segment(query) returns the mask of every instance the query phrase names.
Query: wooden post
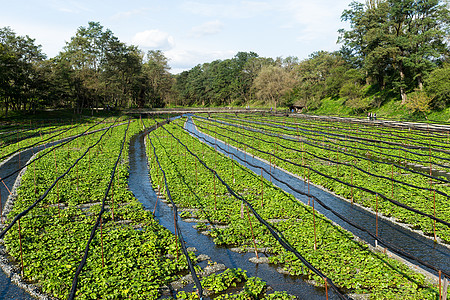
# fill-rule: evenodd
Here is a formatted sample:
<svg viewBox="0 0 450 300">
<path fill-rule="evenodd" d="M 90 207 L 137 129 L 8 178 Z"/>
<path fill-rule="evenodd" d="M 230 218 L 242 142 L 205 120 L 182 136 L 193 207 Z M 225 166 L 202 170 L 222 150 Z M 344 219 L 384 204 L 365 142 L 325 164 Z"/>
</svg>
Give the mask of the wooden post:
<svg viewBox="0 0 450 300">
<path fill-rule="evenodd" d="M 104 264 L 104 256 L 103 241 L 102 226 L 102 217 L 100 217 L 100 226 L 101 242 L 101 247 L 102 263 L 102 264 L 103 269 L 105 265 Z"/>
<path fill-rule="evenodd" d="M 327 278 L 324 278 L 325 284 L 325 290 L 326 296 L 326 300 L 328 300 L 328 289 Z"/>
<path fill-rule="evenodd" d="M 439 295 L 439 300 L 443 299 L 442 298 L 441 287 L 441 270 L 438 271 L 438 276 L 439 280 L 438 278 Z"/>
<path fill-rule="evenodd" d="M 24 267 L 23 260 L 22 243 L 21 230 L 20 221 L 20 217 L 18 220 L 19 242 L 20 251 L 21 267 L 21 272 L 22 278 L 24 275 Z"/>
<path fill-rule="evenodd" d="M 264 192 L 263 187 L 263 171 L 261 166 L 260 170 L 261 168 L 261 208 L 263 208 L 264 201 L 263 200 L 263 196 Z"/>
<path fill-rule="evenodd" d="M 376 194 L 376 235 L 378 238 L 378 194 Z"/>
<path fill-rule="evenodd" d="M 317 243 L 316 230 L 315 213 L 315 200 L 316 199 L 312 198 L 313 217 L 314 236 L 314 250 L 317 250 Z"/>
<path fill-rule="evenodd" d="M 2 179 L 0 178 L 1 181 L 7 190 L 10 195 L 12 195 L 12 193 L 8 187 Z"/>
<path fill-rule="evenodd" d="M 308 205 L 310 205 L 310 195 L 309 197 L 310 193 L 310 178 L 309 180 L 310 176 L 310 168 L 308 168 L 308 175 L 307 179 L 308 183 Z"/>
<path fill-rule="evenodd" d="M 255 254 L 257 258 L 258 260 L 259 258 L 258 254 L 255 240 L 254 235 L 253 229 L 251 221 L 249 212 L 248 207 L 249 206 L 246 206 L 247 212 L 248 217 L 251 231 L 252 238 L 255 250 Z"/>
</svg>

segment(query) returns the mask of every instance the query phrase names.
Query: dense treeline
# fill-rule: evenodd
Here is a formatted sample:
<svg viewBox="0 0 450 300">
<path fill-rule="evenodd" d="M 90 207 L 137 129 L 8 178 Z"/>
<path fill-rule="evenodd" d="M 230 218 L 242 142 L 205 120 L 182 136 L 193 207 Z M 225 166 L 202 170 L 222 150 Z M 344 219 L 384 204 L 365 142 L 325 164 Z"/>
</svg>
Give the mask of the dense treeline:
<svg viewBox="0 0 450 300">
<path fill-rule="evenodd" d="M 167 59 L 162 51 L 154 50 L 144 53 L 135 46 L 120 42 L 111 31 L 94 22 L 90 22 L 87 27 L 80 27 L 56 58 L 47 59 L 33 39 L 16 35 L 9 27 L 0 28 L 0 102 L 4 112 L 21 109 L 31 110 L 41 107 L 72 107 L 77 113 L 89 107 L 160 107 L 166 105 L 242 105 L 257 104 L 277 107 L 294 104 L 310 109 L 319 108 L 323 98 L 344 98 L 346 104 L 356 112 L 361 112 L 381 105 L 389 99 L 401 99 L 401 103 L 413 111 L 426 112 L 431 109 L 441 109 L 450 105 L 450 61 L 449 56 L 450 16 L 448 6 L 438 0 L 369 0 L 364 4 L 354 1 L 342 15 L 342 21 L 350 22 L 350 29 L 339 31 L 339 42 L 342 46 L 341 50 L 333 53 L 322 51 L 315 52 L 307 59 L 300 61 L 297 57 L 277 58 L 264 58 L 253 52 L 239 52 L 233 58 L 205 63 L 176 75 L 171 75 Z"/>
</svg>

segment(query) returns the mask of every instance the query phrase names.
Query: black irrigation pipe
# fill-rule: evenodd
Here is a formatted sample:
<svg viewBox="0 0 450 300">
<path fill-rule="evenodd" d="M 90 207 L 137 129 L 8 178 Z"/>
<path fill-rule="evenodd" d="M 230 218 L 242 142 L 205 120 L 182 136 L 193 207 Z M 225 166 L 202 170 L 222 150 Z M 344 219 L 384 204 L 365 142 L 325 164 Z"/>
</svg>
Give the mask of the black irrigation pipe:
<svg viewBox="0 0 450 300">
<path fill-rule="evenodd" d="M 338 140 L 342 141 L 355 142 L 360 143 L 364 145 L 369 145 L 362 142 L 372 142 L 378 144 L 385 144 L 393 146 L 403 146 L 409 149 L 415 149 L 423 151 L 434 150 L 432 151 L 448 154 L 450 154 L 448 150 L 443 150 L 435 148 L 431 148 L 429 144 L 422 144 L 428 147 L 409 145 L 407 147 L 403 144 L 395 143 L 386 141 L 361 138 L 350 136 L 354 139 L 346 140 L 348 136 L 346 135 L 329 133 L 320 131 L 304 129 L 298 129 L 301 131 L 306 132 L 314 133 L 325 136 L 330 136 Z M 260 125 L 268 127 L 276 127 L 286 131 L 291 132 L 296 130 L 296 128 L 292 127 L 290 129 L 283 126 L 278 125 L 274 126 L 268 125 L 261 122 L 251 121 L 246 122 Z M 429 157 L 430 155 L 413 152 L 400 148 L 391 148 L 385 147 L 378 145 L 371 145 L 369 146 L 393 150 L 397 150 L 399 149 L 405 152 L 421 156 L 425 156 Z M 450 158 L 447 158 L 431 155 L 431 157 L 445 160 L 450 161 Z M 255 126 L 256 128 L 264 130 L 270 130 L 264 127 L 259 127 Z M 237 121 L 242 121 L 237 119 L 231 119 Z M 244 125 L 238 125 L 244 127 Z M 339 138 L 345 138 L 343 140 Z"/>
<path fill-rule="evenodd" d="M 346 295 L 342 293 L 337 286 L 333 283 L 331 279 L 324 275 L 321 271 L 316 268 L 310 263 L 294 248 L 286 241 L 283 240 L 270 224 L 263 219 L 256 211 L 251 204 L 238 194 L 220 177 L 216 171 L 206 165 L 206 163 L 204 162 L 175 136 L 163 126 L 160 126 L 165 130 L 183 146 L 193 156 L 206 168 L 213 173 L 216 178 L 225 186 L 229 193 L 239 200 L 243 202 L 252 212 L 259 222 L 265 226 L 276 240 L 288 251 L 292 252 L 302 263 L 319 276 L 323 279 L 333 288 L 340 299 L 350 299 Z"/>
<path fill-rule="evenodd" d="M 49 153 L 54 149 L 57 149 L 63 146 L 80 137 L 86 135 L 86 134 L 89 130 L 103 122 L 104 120 L 101 121 L 93 125 L 81 133 L 72 137 L 68 138 L 68 140 L 59 144 L 55 146 L 50 150 L 36 158 L 4 177 L 0 179 L 4 180 L 10 177 L 19 172 L 26 167 L 30 165 L 36 161 L 40 159 Z M 114 122 L 107 130 L 109 130 L 117 121 L 120 117 L 118 117 Z M 106 129 L 104 128 L 100 129 L 97 130 L 99 131 L 104 130 Z M 96 132 L 98 131 L 95 131 L 93 132 L 87 134 L 91 134 Z"/>
<path fill-rule="evenodd" d="M 18 129 L 13 131 L 8 134 L 4 135 L 0 134 L 0 138 L 3 139 L 14 135 L 19 133 L 23 133 L 32 130 L 39 130 L 37 133 L 41 132 L 40 128 L 45 128 L 50 126 L 57 127 L 57 125 L 61 125 L 61 122 L 60 124 L 56 123 L 57 124 L 43 125 L 34 127 L 30 127 L 22 130 Z M 10 127 L 18 128 L 20 125 L 24 125 L 27 126 L 28 124 L 20 124 L 15 125 L 11 125 Z M 69 124 L 65 124 L 63 125 L 67 125 Z"/>
<path fill-rule="evenodd" d="M 329 179 L 333 180 L 350 187 L 353 187 L 373 195 L 378 195 L 382 198 L 396 205 L 405 209 L 427 217 L 432 219 L 449 227 L 450 227 L 450 222 L 441 219 L 404 204 L 395 200 L 391 199 L 380 193 L 371 190 L 367 188 L 361 187 L 351 184 L 345 182 L 341 180 L 325 174 L 308 166 L 303 166 L 299 164 L 292 162 L 291 161 L 277 156 L 269 152 L 255 148 L 245 143 L 237 141 L 233 139 L 228 137 L 228 138 L 236 143 L 244 145 L 249 148 L 273 157 L 277 158 L 282 161 L 289 163 L 296 166 L 309 169 L 317 174 Z"/>
<path fill-rule="evenodd" d="M 176 234 L 178 235 L 183 253 L 187 260 L 188 267 L 193 279 L 195 284 L 197 288 L 200 299 L 203 299 L 203 289 L 200 282 L 193 265 L 188 253 L 181 231 L 178 224 L 178 209 L 171 196 L 170 191 L 168 186 L 165 172 L 161 166 L 158 157 L 156 153 L 156 149 L 151 140 L 149 136 L 147 135 L 149 141 L 153 148 L 153 151 L 157 164 L 163 175 L 166 190 L 168 197 L 171 202 L 173 210 L 175 227 Z"/>
<path fill-rule="evenodd" d="M 349 164 L 343 162 L 335 161 L 325 157 L 320 157 L 307 151 L 288 147 L 281 144 L 277 142 L 269 141 L 253 136 L 248 135 L 243 133 L 219 126 L 219 125 L 211 124 L 214 126 L 227 131 L 239 134 L 246 137 L 251 138 L 268 143 L 275 144 L 285 149 L 290 150 L 301 153 L 305 153 L 310 155 L 320 160 L 327 161 L 332 163 L 345 165 L 348 166 L 353 166 L 359 170 L 369 175 L 385 179 L 411 187 L 419 189 L 431 191 L 435 191 L 441 194 L 443 196 L 448 197 L 450 196 L 435 189 L 425 188 L 417 186 L 383 176 L 374 174 L 363 170 L 355 165 Z M 336 149 L 322 147 L 316 144 L 311 143 L 307 141 L 302 141 L 306 144 L 323 150 L 335 152 L 355 158 L 381 164 L 393 165 L 400 169 L 421 175 L 428 178 L 441 181 L 441 182 L 450 183 L 450 181 L 443 179 L 417 171 L 409 169 L 393 163 L 385 162 L 371 159 L 355 155 L 347 152 L 343 152 Z M 296 142 L 298 140 L 276 136 L 277 137 L 287 141 Z M 261 132 L 259 133 L 267 135 L 273 135 Z M 230 124 L 229 124 L 231 127 L 236 127 Z M 359 149 L 364 151 L 367 149 Z M 331 144 L 337 145 L 336 144 L 329 142 Z M 225 136 L 219 133 L 219 135 Z M 203 127 L 199 125 L 202 129 Z"/>
<path fill-rule="evenodd" d="M 0 157 L 0 161 L 16 153 L 24 150 L 30 148 L 34 147 L 39 144 L 46 142 L 51 139 L 56 137 L 70 130 L 78 127 L 80 125 L 77 125 L 77 126 L 69 128 L 57 134 L 47 138 L 47 139 L 39 141 L 29 146 L 26 146 L 18 149 L 2 157 Z M 97 125 L 104 121 L 102 119 L 102 121 L 96 124 Z"/>
<path fill-rule="evenodd" d="M 322 147 L 316 144 L 306 141 L 302 141 L 307 145 L 328 151 L 336 152 L 359 159 L 377 163 L 396 166 L 398 168 L 432 179 L 447 183 L 450 183 L 450 181 L 407 168 L 393 163 L 380 161 L 371 159 L 340 151 L 336 149 Z M 317 159 L 326 161 L 338 164 L 349 165 L 345 163 L 331 160 L 330 159 L 317 156 L 307 151 L 299 150 L 285 146 L 276 142 L 267 141 L 257 137 L 248 135 L 243 133 L 226 128 L 218 125 L 212 124 L 212 125 L 228 131 L 235 133 L 267 143 L 275 144 L 283 148 L 297 152 L 302 153 L 300 152 L 306 153 L 317 158 Z M 297 142 L 297 140 L 292 139 L 289 137 L 285 137 L 264 132 L 255 130 L 250 130 L 246 128 L 247 131 L 251 131 L 256 132 L 274 137 L 274 136 L 286 141 Z M 418 187 L 404 182 L 381 176 L 380 178 L 388 179 L 392 181 L 420 189 L 428 189 L 426 188 Z M 380 176 L 375 174 L 369 173 L 353 165 L 355 167 L 363 172 L 367 174 L 375 176 Z M 230 123 L 229 122 L 229 126 L 235 127 L 237 126 Z M 329 143 L 337 146 L 341 146 L 340 145 L 329 142 Z M 366 151 L 367 149 L 358 148 L 359 150 Z M 315 140 L 319 143 L 322 141 Z M 444 196 L 449 197 L 446 193 Z M 198 125 L 203 128 L 205 127 Z M 220 123 L 226 125 L 228 124 Z"/>
<path fill-rule="evenodd" d="M 400 121 L 396 119 L 385 117 L 378 121 L 382 121 L 382 125 L 385 127 L 396 128 L 411 128 L 415 130 L 423 130 L 415 124 L 424 125 L 449 125 L 450 122 L 435 120 L 427 120 L 430 122 L 423 122 L 417 121 L 413 122 L 406 119 L 403 119 L 406 121 Z M 376 123 L 368 122 L 360 122 L 366 120 L 366 117 L 354 118 L 334 116 L 330 115 L 328 116 L 320 115 L 297 114 L 296 117 L 301 118 L 313 120 L 325 121 L 341 122 L 345 123 L 358 124 L 372 125 L 373 126 L 377 125 Z M 434 132 L 448 132 L 448 128 L 439 128 L 435 127 L 430 129 Z"/>
<path fill-rule="evenodd" d="M 102 215 L 105 210 L 105 204 L 107 196 L 111 188 L 117 166 L 120 160 L 126 140 L 127 134 L 131 120 L 129 120 L 125 132 L 120 151 L 114 166 L 111 172 L 111 175 L 109 183 L 105 191 L 104 197 L 102 203 L 101 209 L 97 217 L 96 223 L 94 225 L 91 231 L 91 233 L 86 245 L 83 257 L 75 273 L 72 283 L 71 289 L 68 298 L 69 300 L 74 299 L 77 287 L 78 278 L 82 270 L 86 263 L 90 244 L 94 237 L 97 229 L 101 221 Z M 89 149 L 84 153 L 86 154 Z"/>
<path fill-rule="evenodd" d="M 324 208 L 332 213 L 340 219 L 350 225 L 357 229 L 366 233 L 379 242 L 384 245 L 390 250 L 396 253 L 413 260 L 439 273 L 440 270 L 434 266 L 418 258 L 406 251 L 386 241 L 382 238 L 372 233 L 367 229 L 357 224 L 331 208 L 323 202 L 317 197 L 313 195 L 299 190 L 295 187 L 284 181 L 272 176 L 275 180 L 285 185 L 297 193 L 307 197 L 312 198 Z M 232 155 L 244 163 L 249 165 L 255 168 L 259 168 L 263 170 L 266 174 L 270 175 L 271 173 L 264 167 L 259 166 L 255 165 L 249 161 L 245 160 L 231 152 L 228 151 L 217 144 L 214 144 L 221 150 L 231 156 Z M 185 128 L 182 128 L 186 131 L 200 139 L 204 140 L 206 144 L 212 145 L 212 143 L 207 141 L 204 137 L 202 137 L 195 133 Z M 450 273 L 441 270 L 443 274 L 450 278 Z M 253 176 L 257 176 L 254 172 Z M 224 140 L 220 142 L 225 143 Z M 209 137 L 213 138 L 212 136 Z"/>
<path fill-rule="evenodd" d="M 19 133 L 21 134 L 32 130 L 36 130 L 42 127 L 37 127 L 39 128 L 29 128 L 21 130 L 17 130 L 5 135 L 0 135 L 0 138 L 3 140 L 5 140 L 10 137 L 14 135 L 18 135 Z M 15 143 L 14 142 L 12 143 L 6 144 L 6 143 L 1 146 L 3 147 L 10 145 Z"/>
<path fill-rule="evenodd" d="M 213 121 L 219 123 L 245 129 L 248 131 L 261 132 L 259 133 L 269 134 L 273 136 L 283 136 L 278 132 L 267 128 L 255 127 L 248 127 L 240 124 L 228 123 L 218 120 Z M 399 150 L 415 155 L 425 157 L 430 157 L 434 158 L 438 160 L 446 160 L 450 161 L 450 158 L 446 158 L 432 155 L 419 153 L 407 150 L 403 148 L 396 148 L 386 147 L 379 145 L 368 144 L 360 141 L 355 141 L 358 143 L 364 145 L 368 147 L 374 147 L 382 149 L 393 150 Z M 428 162 L 423 161 L 384 153 L 373 150 L 368 149 L 364 149 L 357 147 L 345 145 L 345 147 L 358 150 L 365 151 L 371 151 L 375 153 L 392 157 L 398 158 L 402 160 L 407 160 L 412 162 L 416 162 L 424 164 L 429 164 L 429 160 Z M 433 165 L 439 166 L 446 169 L 450 169 L 450 166 L 446 166 L 435 162 L 432 162 Z M 333 137 L 333 139 L 342 142 L 353 142 L 352 140 L 342 139 Z M 309 137 L 311 136 L 306 137 L 302 136 L 302 138 L 306 138 L 317 142 L 322 143 L 322 141 Z M 408 146 L 405 148 L 416 149 L 420 149 L 413 146 Z M 430 150 L 430 148 L 427 149 L 422 151 Z M 197 116 L 201 119 L 202 117 Z M 291 135 L 287 135 L 288 137 Z M 298 137 L 298 135 L 295 136 Z"/>
<path fill-rule="evenodd" d="M 439 153 L 450 154 L 449 150 L 444 150 L 437 148 L 431 148 L 431 146 L 435 146 L 442 147 L 450 149 L 450 147 L 443 146 L 437 145 L 433 145 L 422 143 L 416 142 L 418 143 L 426 146 L 427 147 L 411 145 L 408 145 L 386 141 L 380 140 L 376 140 L 345 135 L 325 132 L 313 130 L 303 129 L 299 129 L 300 131 L 305 132 L 309 132 L 313 134 L 318 134 L 324 136 L 330 136 L 336 139 L 341 141 L 356 142 L 365 145 L 387 149 L 394 150 L 402 150 L 402 151 L 421 156 L 425 156 L 429 157 L 429 154 L 422 154 L 414 152 L 401 148 L 396 148 L 384 147 L 380 145 L 374 145 L 377 144 L 385 144 L 393 146 L 402 146 L 409 149 L 414 149 L 423 151 L 427 151 L 432 150 Z M 292 132 L 297 130 L 297 128 L 277 125 L 263 124 L 265 123 L 254 121 L 244 121 L 236 119 L 232 120 L 256 124 L 268 127 L 275 128 L 273 127 L 279 128 L 285 131 Z M 431 157 L 444 160 L 450 161 L 450 158 L 447 158 L 431 155 Z M 256 128 L 264 130 L 269 130 L 280 134 L 272 129 L 268 129 L 264 127 L 259 127 L 255 126 Z M 363 142 L 372 142 L 375 144 L 368 144 Z M 245 127 L 244 125 L 239 124 L 240 126 Z"/>
<path fill-rule="evenodd" d="M 30 135 L 25 136 L 21 136 L 16 139 L 18 140 L 15 140 L 9 143 L 5 143 L 3 146 L 3 147 L 10 146 L 17 144 L 22 141 L 28 139 L 35 137 L 41 134 L 42 135 L 49 134 L 61 131 L 66 129 L 58 129 L 57 125 L 53 127 L 46 129 L 48 130 L 42 131 L 40 130 L 30 134 Z"/>
<path fill-rule="evenodd" d="M 45 192 L 32 204 L 27 208 L 15 216 L 11 223 L 6 226 L 0 233 L 0 239 L 2 239 L 6 233 L 10 230 L 15 223 L 29 212 L 43 200 L 45 199 L 48 194 L 55 186 L 60 179 L 66 176 L 75 165 L 89 152 L 91 148 L 95 147 L 102 139 L 109 129 L 113 127 L 113 125 L 111 125 L 100 137 L 97 141 L 97 142 L 90 146 L 88 148 L 64 173 L 57 178 L 55 180 Z"/>
<path fill-rule="evenodd" d="M 345 127 L 333 126 L 332 128 L 336 130 L 340 130 L 349 131 L 353 133 L 356 131 L 362 131 L 359 134 L 363 135 L 376 136 L 377 130 L 381 136 L 388 136 L 393 137 L 391 136 L 397 137 L 397 140 L 407 140 L 409 141 L 414 140 L 414 136 L 412 137 L 397 135 L 400 134 L 411 135 L 411 132 L 406 131 L 408 130 L 401 131 L 391 130 L 393 131 L 386 130 L 381 126 L 377 126 L 380 124 L 375 124 L 375 131 L 372 131 L 365 126 L 363 128 Z M 420 132 L 413 132 L 412 134 L 418 136 L 425 137 L 425 140 L 440 142 L 444 139 L 448 137 L 448 135 L 431 135 L 434 137 L 439 137 L 440 139 L 436 139 L 430 138 L 430 135 L 424 134 L 421 132 L 424 130 L 414 130 Z M 286 122 L 275 120 L 269 120 L 266 118 L 264 118 L 265 122 L 269 122 L 280 124 L 285 124 L 301 126 L 305 126 L 305 124 L 298 123 L 294 122 Z M 319 124 L 313 124 L 315 125 L 307 124 L 317 128 L 321 128 L 326 130 L 327 126 Z M 397 134 L 392 134 L 396 132 Z M 324 121 L 327 123 L 331 123 Z"/>
</svg>

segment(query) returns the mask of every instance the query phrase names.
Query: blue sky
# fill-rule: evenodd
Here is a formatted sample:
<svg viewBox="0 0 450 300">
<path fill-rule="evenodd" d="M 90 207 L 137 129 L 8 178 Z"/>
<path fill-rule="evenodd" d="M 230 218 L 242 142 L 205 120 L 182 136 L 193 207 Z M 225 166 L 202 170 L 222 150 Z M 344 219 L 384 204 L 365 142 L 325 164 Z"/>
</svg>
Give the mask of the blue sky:
<svg viewBox="0 0 450 300">
<path fill-rule="evenodd" d="M 231 0 L 194 0 L 190 1 L 172 0 L 159 1 L 153 0 L 92 1 L 64 0 L 22 0 L 5 3 L 0 11 L 0 27 L 8 26 L 19 35 L 28 35 L 41 45 L 44 53 L 49 57 L 55 57 L 75 33 L 80 26 L 87 26 L 89 21 L 96 21 L 113 32 L 122 42 L 139 46 L 144 51 L 155 49 L 163 50 L 174 74 L 189 69 L 198 64 L 215 60 L 231 58 L 239 51 L 253 51 L 264 57 L 280 57 L 295 56 L 301 59 L 307 58 L 312 52 L 320 50 L 334 51 L 341 47 L 336 44 L 339 28 L 348 28 L 348 24 L 342 23 L 340 17 L 343 10 L 348 8 L 351 0 L 257 0 L 253 1 Z"/>
</svg>

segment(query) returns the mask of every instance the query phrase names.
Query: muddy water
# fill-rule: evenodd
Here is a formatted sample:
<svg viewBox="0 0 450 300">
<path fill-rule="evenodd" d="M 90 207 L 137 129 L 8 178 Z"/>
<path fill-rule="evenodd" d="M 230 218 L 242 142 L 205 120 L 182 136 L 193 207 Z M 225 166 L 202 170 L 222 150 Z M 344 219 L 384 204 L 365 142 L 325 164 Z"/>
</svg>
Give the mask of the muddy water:
<svg viewBox="0 0 450 300">
<path fill-rule="evenodd" d="M 249 276 L 255 276 L 259 277 L 268 283 L 274 290 L 285 291 L 297 296 L 301 299 L 325 299 L 325 294 L 324 290 L 310 285 L 296 278 L 278 273 L 274 266 L 266 264 L 256 264 L 249 262 L 249 258 L 254 257 L 254 253 L 239 254 L 223 247 L 217 247 L 211 238 L 201 234 L 191 226 L 195 223 L 188 223 L 179 218 L 179 225 L 187 247 L 193 247 L 197 248 L 199 254 L 205 254 L 211 257 L 212 261 L 224 264 L 230 268 L 240 268 L 246 270 Z M 151 186 L 144 143 L 144 134 L 140 134 L 132 138 L 130 143 L 129 154 L 130 171 L 129 182 L 129 188 L 146 209 L 153 211 L 156 199 L 156 195 Z M 173 214 L 172 209 L 160 201 L 156 207 L 155 218 L 165 227 L 174 233 Z M 330 295 L 330 299 L 334 299 L 333 295 Z"/>
</svg>

